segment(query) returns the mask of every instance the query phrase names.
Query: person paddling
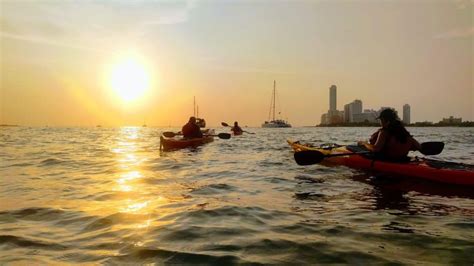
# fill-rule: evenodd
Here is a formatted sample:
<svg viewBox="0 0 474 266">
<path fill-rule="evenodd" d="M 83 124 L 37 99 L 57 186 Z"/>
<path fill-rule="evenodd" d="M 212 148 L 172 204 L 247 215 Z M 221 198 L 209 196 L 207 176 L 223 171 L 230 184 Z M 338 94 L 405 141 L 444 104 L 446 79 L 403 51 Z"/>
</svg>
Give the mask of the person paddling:
<svg viewBox="0 0 474 266">
<path fill-rule="evenodd" d="M 202 138 L 203 136 L 199 126 L 197 125 L 195 117 L 190 117 L 188 123 L 183 126 L 182 129 L 183 138 L 189 139 L 192 138 Z"/>
<path fill-rule="evenodd" d="M 380 119 L 381 128 L 370 136 L 369 144 L 362 142 L 357 143 L 365 146 L 370 150 L 376 153 L 377 158 L 389 160 L 405 160 L 409 151 L 411 150 L 415 151 L 421 149 L 421 146 L 417 140 L 413 138 L 409 132 L 406 129 L 398 116 L 397 112 L 393 108 L 383 109 L 377 119 Z"/>
<path fill-rule="evenodd" d="M 237 120 L 236 122 L 235 120 L 234 125 L 231 129 L 231 131 L 232 131 L 234 135 L 241 135 L 243 132 L 242 128 L 239 126 Z"/>
</svg>

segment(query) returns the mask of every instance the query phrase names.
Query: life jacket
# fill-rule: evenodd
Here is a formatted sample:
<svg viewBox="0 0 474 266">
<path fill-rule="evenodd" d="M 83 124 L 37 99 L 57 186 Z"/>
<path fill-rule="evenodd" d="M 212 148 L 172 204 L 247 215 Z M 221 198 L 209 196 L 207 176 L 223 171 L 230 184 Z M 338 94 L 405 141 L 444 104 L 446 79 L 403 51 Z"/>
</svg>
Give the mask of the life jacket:
<svg viewBox="0 0 474 266">
<path fill-rule="evenodd" d="M 414 141 L 412 137 L 410 135 L 407 139 L 405 143 L 403 143 L 399 141 L 394 137 L 396 136 L 389 136 L 381 152 L 382 156 L 388 159 L 391 159 L 398 160 L 406 158 L 410 150 L 414 150 L 415 148 Z"/>
<path fill-rule="evenodd" d="M 231 131 L 235 133 L 233 134 L 238 134 L 243 132 L 243 131 L 239 126 L 235 126 L 231 128 Z"/>
</svg>

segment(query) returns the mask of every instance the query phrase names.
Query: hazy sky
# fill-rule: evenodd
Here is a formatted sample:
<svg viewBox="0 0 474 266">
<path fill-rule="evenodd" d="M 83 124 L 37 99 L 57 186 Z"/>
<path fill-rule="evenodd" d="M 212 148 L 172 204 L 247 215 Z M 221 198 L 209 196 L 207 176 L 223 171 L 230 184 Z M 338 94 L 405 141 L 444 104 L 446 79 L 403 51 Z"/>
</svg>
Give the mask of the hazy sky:
<svg viewBox="0 0 474 266">
<path fill-rule="evenodd" d="M 238 120 L 242 125 L 258 126 L 268 118 L 273 81 L 277 81 L 277 108 L 294 126 L 319 124 L 321 114 L 329 109 L 329 87 L 334 83 L 338 88 L 338 109 L 343 109 L 343 105 L 356 99 L 362 99 L 364 109 L 390 105 L 401 111 L 403 103 L 411 104 L 412 121 L 436 121 L 451 115 L 474 121 L 473 43 L 474 29 L 473 23 L 474 1 L 436 0 L 394 1 L 299 1 L 295 0 L 279 1 L 49 1 L 0 1 L 0 123 L 31 125 L 141 125 L 145 120 L 148 125 L 182 125 L 193 112 L 193 95 L 197 100 L 201 114 L 211 125 Z M 126 56 L 137 59 L 150 76 L 150 88 L 136 102 L 122 102 L 110 86 L 110 71 Z"/>
</svg>

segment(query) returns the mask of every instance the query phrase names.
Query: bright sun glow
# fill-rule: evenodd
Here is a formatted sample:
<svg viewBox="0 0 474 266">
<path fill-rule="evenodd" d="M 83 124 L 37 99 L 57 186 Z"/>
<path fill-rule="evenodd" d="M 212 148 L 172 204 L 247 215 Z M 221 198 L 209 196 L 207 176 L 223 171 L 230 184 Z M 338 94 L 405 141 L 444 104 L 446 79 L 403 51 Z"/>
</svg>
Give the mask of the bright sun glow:
<svg viewBox="0 0 474 266">
<path fill-rule="evenodd" d="M 133 59 L 129 58 L 119 62 L 119 63 L 114 66 L 110 74 L 110 84 L 115 93 L 122 101 L 127 102 L 131 102 L 135 101 L 144 96 L 150 85 L 150 77 L 144 65 Z"/>
</svg>

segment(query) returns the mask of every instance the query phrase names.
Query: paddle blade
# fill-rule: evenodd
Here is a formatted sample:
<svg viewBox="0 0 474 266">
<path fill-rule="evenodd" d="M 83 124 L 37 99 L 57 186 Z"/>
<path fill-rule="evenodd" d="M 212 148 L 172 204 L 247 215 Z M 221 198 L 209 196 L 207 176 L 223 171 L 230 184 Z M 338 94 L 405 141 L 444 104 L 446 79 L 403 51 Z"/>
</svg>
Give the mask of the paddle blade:
<svg viewBox="0 0 474 266">
<path fill-rule="evenodd" d="M 324 159 L 325 155 L 318 151 L 309 150 L 304 151 L 294 152 L 294 158 L 297 164 L 300 165 L 309 165 L 316 164 L 320 162 Z"/>
<path fill-rule="evenodd" d="M 217 136 L 222 139 L 229 139 L 231 138 L 231 134 L 227 133 L 219 133 Z"/>
<path fill-rule="evenodd" d="M 162 135 L 168 138 L 172 138 L 176 136 L 177 134 L 173 132 L 163 132 Z"/>
<path fill-rule="evenodd" d="M 227 123 L 223 122 L 221 122 L 221 125 L 225 127 L 228 127 L 229 125 Z"/>
<path fill-rule="evenodd" d="M 425 143 L 421 143 L 421 147 L 420 152 L 425 155 L 437 155 L 441 153 L 444 148 L 444 145 L 446 145 L 442 142 L 423 142 Z"/>
</svg>

